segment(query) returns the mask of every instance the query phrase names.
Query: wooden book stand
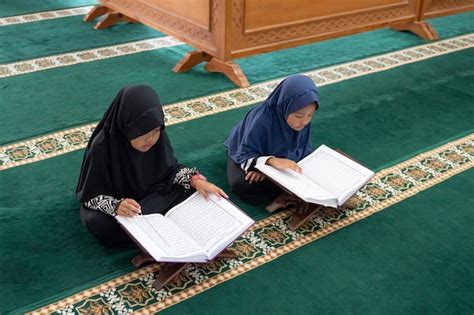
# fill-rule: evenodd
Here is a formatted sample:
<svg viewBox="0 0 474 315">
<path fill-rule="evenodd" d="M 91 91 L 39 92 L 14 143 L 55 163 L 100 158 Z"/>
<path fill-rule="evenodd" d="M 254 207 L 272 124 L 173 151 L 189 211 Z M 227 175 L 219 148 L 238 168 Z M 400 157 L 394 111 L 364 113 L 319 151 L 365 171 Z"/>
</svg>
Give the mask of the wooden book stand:
<svg viewBox="0 0 474 315">
<path fill-rule="evenodd" d="M 173 282 L 181 273 L 186 267 L 193 263 L 179 263 L 157 262 L 160 263 L 160 268 L 158 276 L 156 280 L 152 284 L 153 288 L 158 291 L 164 287 L 169 283 Z M 137 268 L 149 263 L 155 263 L 156 261 L 149 255 L 142 250 L 138 255 L 133 258 L 132 261 L 133 265 Z M 237 256 L 233 251 L 226 249 L 213 259 L 236 258 Z"/>
<path fill-rule="evenodd" d="M 293 207 L 295 211 L 292 217 L 288 223 L 290 230 L 294 231 L 297 229 L 313 217 L 324 206 L 307 202 L 301 199 L 289 191 L 287 189 L 277 182 L 268 177 L 271 180 L 285 192 L 278 197 L 265 208 L 272 213 L 276 210 L 289 207 Z M 363 165 L 361 162 L 353 158 L 341 150 L 336 148 L 335 151 L 345 156 L 359 164 Z M 346 206 L 342 206 L 337 209 L 351 209 L 351 207 Z"/>
<path fill-rule="evenodd" d="M 285 192 L 274 200 L 273 202 L 269 204 L 266 208 L 271 213 L 279 209 L 290 207 L 294 208 L 294 213 L 292 217 L 288 223 L 288 226 L 293 232 L 313 217 L 323 206 L 306 202 L 302 200 L 296 196 L 288 192 Z"/>
</svg>

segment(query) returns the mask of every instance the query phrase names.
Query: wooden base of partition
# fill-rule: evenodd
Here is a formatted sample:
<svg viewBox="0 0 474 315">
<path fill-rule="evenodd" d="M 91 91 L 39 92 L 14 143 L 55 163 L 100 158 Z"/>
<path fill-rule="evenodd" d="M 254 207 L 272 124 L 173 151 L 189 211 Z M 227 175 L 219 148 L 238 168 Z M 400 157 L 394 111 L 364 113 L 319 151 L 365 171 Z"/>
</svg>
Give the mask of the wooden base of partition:
<svg viewBox="0 0 474 315">
<path fill-rule="evenodd" d="M 435 40 L 439 39 L 439 37 L 436 31 L 432 26 L 432 25 L 427 22 L 423 21 L 417 21 L 417 22 L 398 24 L 392 25 L 391 28 L 392 29 L 399 31 L 408 31 L 415 34 L 420 37 L 427 40 Z"/>
<path fill-rule="evenodd" d="M 198 51 L 192 51 L 190 52 L 189 52 L 177 63 L 173 69 L 174 72 L 178 73 L 187 71 L 191 69 L 197 65 L 203 62 L 209 62 L 213 57 L 210 55 L 204 52 Z"/>
<path fill-rule="evenodd" d="M 105 14 L 105 17 L 94 26 L 95 29 L 105 29 L 116 24 L 120 22 L 133 23 L 137 23 L 137 21 L 133 19 L 118 12 L 115 12 L 104 6 L 99 5 L 94 7 L 89 12 L 83 19 L 86 23 L 87 22 L 91 21 Z"/>
<path fill-rule="evenodd" d="M 100 6 L 95 6 L 84 16 L 83 21 L 85 22 L 89 22 L 103 15 L 104 15 L 110 11 L 110 9 L 105 6 L 102 6 L 98 5 Z"/>
<path fill-rule="evenodd" d="M 233 83 L 242 88 L 248 87 L 250 85 L 246 77 L 242 71 L 239 65 L 231 61 L 225 62 L 215 58 L 213 58 L 204 68 L 209 72 L 213 72 L 222 73 L 228 77 Z"/>
<path fill-rule="evenodd" d="M 226 62 L 218 59 L 204 52 L 198 51 L 193 51 L 187 53 L 176 65 L 173 69 L 174 72 L 182 72 L 187 71 L 191 69 L 195 66 L 202 62 L 207 62 L 205 69 L 209 72 L 223 73 L 225 75 L 235 84 L 240 87 L 248 87 L 249 83 L 246 77 L 242 71 L 239 65 L 231 61 Z"/>
</svg>

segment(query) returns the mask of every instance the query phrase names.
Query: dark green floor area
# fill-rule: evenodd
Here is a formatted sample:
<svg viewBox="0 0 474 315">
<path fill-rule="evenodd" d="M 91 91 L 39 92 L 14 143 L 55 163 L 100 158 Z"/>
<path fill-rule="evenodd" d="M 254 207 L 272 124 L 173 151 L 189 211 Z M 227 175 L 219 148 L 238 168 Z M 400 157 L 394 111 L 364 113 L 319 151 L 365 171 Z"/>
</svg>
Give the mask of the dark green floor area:
<svg viewBox="0 0 474 315">
<path fill-rule="evenodd" d="M 103 30 L 95 30 L 93 27 L 95 22 L 85 23 L 82 21 L 83 15 L 74 16 L 29 23 L 18 24 L 0 27 L 0 63 L 8 63 L 72 52 L 80 51 L 158 37 L 164 36 L 163 34 L 141 24 L 122 24 Z M 15 44 L 12 45 L 13 38 Z"/>
</svg>

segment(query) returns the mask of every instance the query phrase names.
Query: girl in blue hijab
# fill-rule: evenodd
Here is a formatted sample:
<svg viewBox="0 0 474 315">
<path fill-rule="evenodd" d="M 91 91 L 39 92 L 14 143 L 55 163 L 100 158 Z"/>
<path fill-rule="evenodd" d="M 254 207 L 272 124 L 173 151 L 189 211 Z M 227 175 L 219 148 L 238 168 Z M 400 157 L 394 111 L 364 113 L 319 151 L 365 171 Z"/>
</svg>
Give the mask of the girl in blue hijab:
<svg viewBox="0 0 474 315">
<path fill-rule="evenodd" d="M 257 204 L 273 199 L 281 193 L 281 189 L 267 179 L 255 167 L 258 159 L 264 159 L 265 163 L 279 169 L 291 169 L 301 173 L 300 167 L 296 163 L 311 153 L 311 120 L 314 113 L 319 108 L 319 93 L 315 84 L 309 77 L 302 75 L 294 75 L 283 80 L 263 103 L 255 107 L 247 113 L 243 120 L 234 127 L 225 143 L 228 153 L 227 173 L 229 184 L 236 195 L 243 200 L 250 203 Z"/>
</svg>

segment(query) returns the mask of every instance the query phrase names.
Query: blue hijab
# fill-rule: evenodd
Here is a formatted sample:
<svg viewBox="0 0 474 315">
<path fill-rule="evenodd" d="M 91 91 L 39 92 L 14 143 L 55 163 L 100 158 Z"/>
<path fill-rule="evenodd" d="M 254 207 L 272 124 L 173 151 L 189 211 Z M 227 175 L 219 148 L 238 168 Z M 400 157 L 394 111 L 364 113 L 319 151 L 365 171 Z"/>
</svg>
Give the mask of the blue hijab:
<svg viewBox="0 0 474 315">
<path fill-rule="evenodd" d="M 280 83 L 265 101 L 248 112 L 242 121 L 233 128 L 228 138 L 224 143 L 228 150 L 229 157 L 238 164 L 242 163 L 251 158 L 262 156 L 274 156 L 282 158 L 287 158 L 294 161 L 299 161 L 311 153 L 311 122 L 302 131 L 295 131 L 288 125 L 287 120 L 288 115 L 312 103 L 319 104 L 319 93 L 315 84 L 309 77 L 302 75 L 294 75 L 287 78 Z"/>
</svg>

